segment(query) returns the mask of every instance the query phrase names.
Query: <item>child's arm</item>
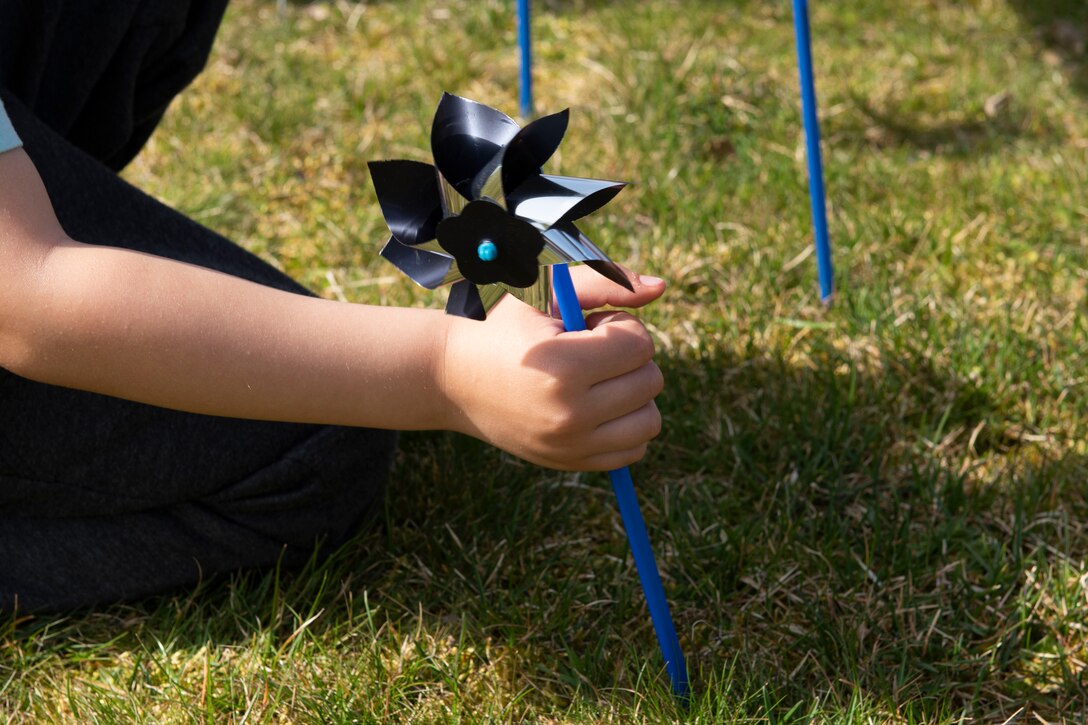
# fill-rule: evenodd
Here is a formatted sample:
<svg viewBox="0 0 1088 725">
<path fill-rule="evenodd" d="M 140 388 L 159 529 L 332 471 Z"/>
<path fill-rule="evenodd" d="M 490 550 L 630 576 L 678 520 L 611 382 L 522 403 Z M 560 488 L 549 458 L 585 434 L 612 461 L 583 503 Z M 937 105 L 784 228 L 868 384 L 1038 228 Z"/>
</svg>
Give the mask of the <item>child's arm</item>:
<svg viewBox="0 0 1088 725">
<path fill-rule="evenodd" d="M 0 153 L 0 342 L 0 366 L 27 378 L 187 411 L 236 417 L 402 429 L 452 429 L 472 434 L 531 461 L 556 468 L 609 469 L 637 460 L 661 424 L 652 400 L 662 388 L 647 332 L 635 319 L 621 312 L 592 316 L 590 331 L 560 335 L 563 326 L 514 300 L 504 301 L 483 323 L 450 317 L 440 311 L 347 304 L 290 294 L 199 267 L 123 249 L 82 244 L 67 237 L 59 225 L 39 176 L 23 150 Z M 632 294 L 590 273 L 579 288 L 586 304 L 642 305 L 662 294 L 664 283 L 640 284 Z"/>
</svg>

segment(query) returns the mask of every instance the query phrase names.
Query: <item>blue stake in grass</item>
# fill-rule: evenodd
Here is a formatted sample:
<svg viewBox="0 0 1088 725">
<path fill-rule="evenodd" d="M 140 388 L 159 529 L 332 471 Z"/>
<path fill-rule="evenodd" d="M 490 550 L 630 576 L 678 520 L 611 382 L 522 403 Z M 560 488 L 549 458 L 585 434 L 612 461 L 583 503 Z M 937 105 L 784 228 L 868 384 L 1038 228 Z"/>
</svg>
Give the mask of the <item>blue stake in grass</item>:
<svg viewBox="0 0 1088 725">
<path fill-rule="evenodd" d="M 808 164 L 809 184 L 821 300 L 829 303 L 834 290 L 833 270 L 827 223 L 826 206 L 817 109 L 812 63 L 810 29 L 807 0 L 793 0 L 794 19 L 802 100 L 802 106 Z"/>
<path fill-rule="evenodd" d="M 685 700 L 689 697 L 689 686 L 685 661 L 679 643 L 645 525 L 637 500 L 629 468 L 625 467 L 609 472 L 609 474 L 653 624 L 675 696 Z M 566 264 L 552 265 L 552 283 L 563 323 L 567 331 L 580 331 L 586 329 L 581 307 L 573 286 L 569 270 Z"/>
<path fill-rule="evenodd" d="M 518 30 L 518 40 L 520 51 L 520 114 L 523 119 L 528 119 L 533 116 L 532 70 L 530 6 L 529 0 L 517 0 Z"/>
</svg>

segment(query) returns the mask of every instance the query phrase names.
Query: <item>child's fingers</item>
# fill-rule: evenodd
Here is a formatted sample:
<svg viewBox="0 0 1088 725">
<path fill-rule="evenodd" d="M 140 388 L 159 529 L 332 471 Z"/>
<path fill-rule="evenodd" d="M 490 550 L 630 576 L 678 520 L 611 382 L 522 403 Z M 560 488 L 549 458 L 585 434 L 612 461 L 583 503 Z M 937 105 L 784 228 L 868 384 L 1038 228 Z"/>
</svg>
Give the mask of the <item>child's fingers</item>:
<svg viewBox="0 0 1088 725">
<path fill-rule="evenodd" d="M 612 471 L 635 463 L 644 457 L 648 448 L 647 442 L 625 450 L 595 455 L 584 459 L 570 469 L 572 470 L 585 471 Z"/>
<path fill-rule="evenodd" d="M 666 286 L 665 282 L 659 278 L 639 275 L 624 268 L 626 275 L 634 288 L 633 292 L 612 281 L 585 265 L 571 266 L 572 279 L 580 302 L 583 309 L 593 309 L 607 305 L 633 308 L 642 306 L 662 296 Z"/>
<path fill-rule="evenodd" d="M 578 465 L 577 461 L 591 459 L 634 451 L 644 446 L 661 432 L 662 419 L 655 403 L 651 400 L 642 404 L 638 408 L 616 418 L 606 421 L 591 431 L 567 442 L 565 447 L 557 447 L 551 451 L 551 456 L 564 459 Z M 627 464 L 616 463 L 612 468 Z"/>
<path fill-rule="evenodd" d="M 633 371 L 598 383 L 591 388 L 586 395 L 586 405 L 596 413 L 599 421 L 608 421 L 620 418 L 637 410 L 658 396 L 664 388 L 664 377 L 656 364 L 650 361 Z"/>
<path fill-rule="evenodd" d="M 597 428 L 591 436 L 595 448 L 602 453 L 627 450 L 646 443 L 656 437 L 661 431 L 662 419 L 655 403 L 650 401 L 631 413 L 604 423 Z"/>
<path fill-rule="evenodd" d="M 639 320 L 626 312 L 615 311 L 592 314 L 587 319 L 587 331 L 563 334 L 556 342 L 562 345 L 569 371 L 575 374 L 589 385 L 625 374 L 637 369 L 652 359 L 654 352 L 654 344 L 652 338 Z"/>
</svg>

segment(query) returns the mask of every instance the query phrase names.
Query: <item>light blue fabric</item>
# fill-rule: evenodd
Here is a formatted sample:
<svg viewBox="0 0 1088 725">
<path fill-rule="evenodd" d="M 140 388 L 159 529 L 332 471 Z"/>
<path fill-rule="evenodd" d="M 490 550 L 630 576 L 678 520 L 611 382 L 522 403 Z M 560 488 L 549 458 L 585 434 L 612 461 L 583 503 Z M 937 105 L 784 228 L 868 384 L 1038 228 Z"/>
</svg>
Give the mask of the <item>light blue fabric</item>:
<svg viewBox="0 0 1088 725">
<path fill-rule="evenodd" d="M 16 148 L 20 147 L 22 143 L 14 129 L 4 107 L 2 100 L 0 100 L 0 153 Z"/>
</svg>

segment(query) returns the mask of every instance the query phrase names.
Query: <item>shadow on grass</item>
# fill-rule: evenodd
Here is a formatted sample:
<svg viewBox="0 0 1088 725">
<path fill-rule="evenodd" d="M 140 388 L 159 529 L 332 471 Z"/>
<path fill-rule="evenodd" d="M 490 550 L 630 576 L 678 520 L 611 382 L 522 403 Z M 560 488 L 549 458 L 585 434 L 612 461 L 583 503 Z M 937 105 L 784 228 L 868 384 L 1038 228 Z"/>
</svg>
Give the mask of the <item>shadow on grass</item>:
<svg viewBox="0 0 1088 725">
<path fill-rule="evenodd" d="M 1027 134 L 1057 145 L 1063 137 L 1063 130 L 1047 119 L 1010 103 L 1008 95 L 999 94 L 988 100 L 988 111 L 982 107 L 968 117 L 949 121 L 935 121 L 912 110 L 904 110 L 905 99 L 886 99 L 880 109 L 869 99 L 853 93 L 849 98 L 857 113 L 835 115 L 824 121 L 828 143 L 834 145 L 867 145 L 882 149 L 902 147 L 950 157 L 976 159 L 981 155 L 1007 152 L 1010 145 Z"/>
<path fill-rule="evenodd" d="M 926 720 L 964 711 L 977 718 L 1008 716 L 1023 703 L 1042 715 L 1071 715 L 1087 695 L 1076 658 L 1086 610 L 1075 563 L 1088 555 L 1081 484 L 1088 463 L 1081 455 L 1049 460 L 1002 421 L 1002 405 L 988 391 L 918 357 L 881 358 L 862 367 L 830 349 L 810 370 L 768 357 L 739 358 L 716 354 L 698 360 L 662 359 L 670 386 L 660 401 L 667 430 L 634 475 L 699 699 L 693 714 L 728 707 L 732 718 L 807 712 L 818 702 L 847 711 L 859 693 L 880 711 Z M 371 526 L 332 558 L 295 573 L 248 573 L 210 583 L 192 596 L 167 597 L 58 620 L 37 620 L 2 630 L 7 649 L 77 659 L 133 650 L 196 651 L 208 643 L 242 645 L 263 638 L 273 660 L 303 642 L 360 641 L 344 657 L 408 659 L 386 684 L 404 712 L 436 686 L 458 694 L 470 682 L 453 670 L 504 671 L 521 708 L 608 708 L 647 696 L 668 708 L 667 683 L 610 491 L 603 475 L 559 474 L 520 464 L 473 440 L 442 434 L 405 435 L 383 525 Z M 452 640 L 468 655 L 452 660 L 438 654 Z M 383 679 L 358 683 L 389 699 Z"/>
<path fill-rule="evenodd" d="M 686 644 L 705 674 L 730 656 L 783 699 L 781 712 L 800 702 L 805 712 L 820 693 L 847 710 L 856 692 L 885 705 L 881 710 L 929 721 L 951 711 L 986 719 L 1011 715 L 1021 704 L 1042 715 L 1075 715 L 1086 694 L 1078 654 L 1085 645 L 1078 624 L 1086 614 L 1077 563 L 1088 554 L 1081 481 L 1088 463 L 1083 456 L 1048 457 L 1001 415 L 1005 405 L 991 392 L 913 355 L 870 362 L 865 371 L 831 350 L 810 370 L 767 359 L 670 362 L 669 432 L 649 468 L 685 468 L 666 521 L 653 524 L 672 552 L 666 567 L 680 577 L 669 596 L 677 603 L 719 600 L 719 610 L 698 606 L 679 615 L 688 627 Z"/>
<path fill-rule="evenodd" d="M 998 93 L 988 99 L 985 105 L 973 110 L 956 109 L 958 117 L 952 120 L 936 120 L 916 107 L 916 99 L 893 96 L 876 105 L 871 99 L 852 93 L 849 101 L 858 113 L 836 114 L 823 120 L 825 135 L 831 144 L 870 144 L 880 148 L 906 147 L 932 153 L 963 158 L 1002 152 L 1014 141 L 1029 134 L 1037 141 L 1058 144 L 1064 136 L 1064 130 L 1045 115 L 1018 104 L 1008 93 Z M 1088 5 L 1080 0 L 1009 0 L 1009 5 L 1020 17 L 1024 28 L 1039 44 L 1042 62 L 1061 67 L 1073 88 L 1082 95 L 1088 94 Z"/>
<path fill-rule="evenodd" d="M 1082 94 L 1088 93 L 1088 5 L 1080 0 L 1009 0 L 1009 4 L 1019 15 L 1027 31 L 1034 34 L 1051 55 L 1051 61 L 1060 63 L 1075 89 Z"/>
</svg>

